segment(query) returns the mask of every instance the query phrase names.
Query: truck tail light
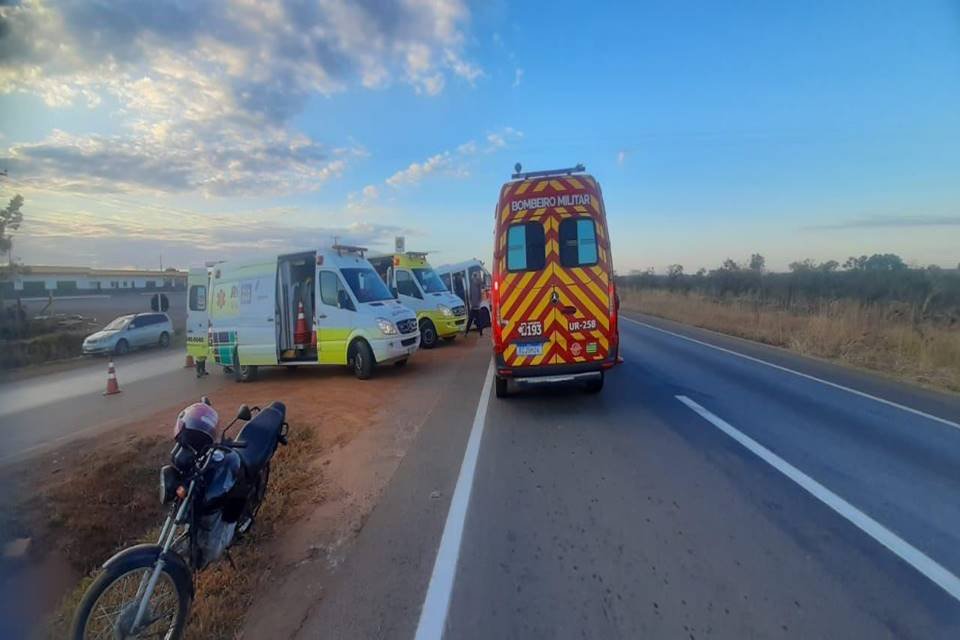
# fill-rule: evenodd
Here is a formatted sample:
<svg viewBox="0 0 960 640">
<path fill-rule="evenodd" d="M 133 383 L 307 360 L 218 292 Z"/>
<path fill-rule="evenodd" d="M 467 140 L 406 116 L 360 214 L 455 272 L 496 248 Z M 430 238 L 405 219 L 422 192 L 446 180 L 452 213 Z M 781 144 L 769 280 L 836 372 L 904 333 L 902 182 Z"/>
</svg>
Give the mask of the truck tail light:
<svg viewBox="0 0 960 640">
<path fill-rule="evenodd" d="M 608 308 L 609 312 L 610 342 L 611 346 L 617 344 L 619 336 L 618 331 L 618 320 L 619 302 L 613 277 L 611 276 L 608 282 Z"/>
<path fill-rule="evenodd" d="M 494 350 L 497 353 L 502 353 L 504 349 L 502 333 L 503 324 L 501 315 L 500 304 L 500 287 L 501 281 L 499 272 L 494 276 L 491 297 L 491 303 L 493 310 L 493 328 Z"/>
</svg>

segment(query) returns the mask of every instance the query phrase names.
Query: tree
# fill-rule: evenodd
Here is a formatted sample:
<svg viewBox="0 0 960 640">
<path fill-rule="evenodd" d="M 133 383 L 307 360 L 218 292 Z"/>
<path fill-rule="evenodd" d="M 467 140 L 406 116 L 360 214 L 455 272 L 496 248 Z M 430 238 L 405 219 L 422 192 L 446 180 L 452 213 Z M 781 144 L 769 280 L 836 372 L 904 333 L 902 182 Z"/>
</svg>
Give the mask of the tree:
<svg viewBox="0 0 960 640">
<path fill-rule="evenodd" d="M 818 268 L 820 271 L 827 272 L 834 272 L 838 269 L 840 265 L 838 261 L 834 260 L 828 260 L 828 261 L 821 263 Z"/>
<path fill-rule="evenodd" d="M 683 266 L 679 264 L 672 264 L 667 267 L 667 276 L 672 279 L 677 278 L 683 275 Z"/>
<path fill-rule="evenodd" d="M 759 272 L 761 273 L 765 271 L 765 257 L 757 253 L 751 255 L 749 263 L 749 269 L 752 271 Z"/>
<path fill-rule="evenodd" d="M 735 272 L 740 270 L 740 265 L 733 260 L 728 257 L 723 263 L 720 269 L 722 271 Z"/>
<path fill-rule="evenodd" d="M 22 196 L 17 193 L 10 201 L 6 208 L 0 210 L 0 256 L 6 255 L 12 249 L 12 236 L 9 231 L 18 230 L 23 218 L 21 210 L 24 200 Z"/>
<path fill-rule="evenodd" d="M 812 259 L 808 258 L 803 260 L 793 262 L 788 265 L 791 272 L 807 272 L 814 271 L 817 267 L 815 262 Z"/>
<path fill-rule="evenodd" d="M 865 255 L 863 255 L 859 257 L 852 256 L 847 259 L 843 265 L 844 269 L 853 270 L 859 270 L 864 269 L 865 264 L 869 258 Z"/>
<path fill-rule="evenodd" d="M 867 270 L 880 271 L 894 271 L 906 269 L 907 266 L 899 256 L 895 254 L 873 254 L 863 263 L 863 268 Z"/>
</svg>

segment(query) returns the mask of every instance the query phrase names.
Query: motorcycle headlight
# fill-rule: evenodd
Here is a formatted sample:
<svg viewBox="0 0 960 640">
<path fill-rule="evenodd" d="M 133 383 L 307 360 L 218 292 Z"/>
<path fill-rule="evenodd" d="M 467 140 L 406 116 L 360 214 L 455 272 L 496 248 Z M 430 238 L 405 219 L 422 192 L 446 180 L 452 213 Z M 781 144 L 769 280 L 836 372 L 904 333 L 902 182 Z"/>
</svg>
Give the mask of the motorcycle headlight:
<svg viewBox="0 0 960 640">
<path fill-rule="evenodd" d="M 386 335 L 397 335 L 397 329 L 395 325 L 390 321 L 382 318 L 378 318 L 377 323 L 382 333 Z"/>
<path fill-rule="evenodd" d="M 438 304 L 438 309 L 444 317 L 452 317 L 453 315 L 452 309 L 446 305 L 442 304 Z"/>
</svg>

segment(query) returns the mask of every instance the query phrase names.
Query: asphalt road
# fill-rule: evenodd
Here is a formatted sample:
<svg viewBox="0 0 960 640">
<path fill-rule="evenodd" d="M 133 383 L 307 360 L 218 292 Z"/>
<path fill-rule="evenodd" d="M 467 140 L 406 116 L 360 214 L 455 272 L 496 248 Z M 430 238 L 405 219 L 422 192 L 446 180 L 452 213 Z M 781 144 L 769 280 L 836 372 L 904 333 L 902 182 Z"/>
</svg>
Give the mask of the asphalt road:
<svg viewBox="0 0 960 640">
<path fill-rule="evenodd" d="M 321 600 L 301 627 L 301 637 L 409 637 L 452 638 L 957 638 L 960 628 L 960 400 L 754 344 L 652 319 L 640 323 L 621 321 L 623 364 L 608 375 L 606 388 L 598 396 L 567 389 L 525 391 L 502 401 L 481 392 L 488 362 L 482 348 L 426 424 Z"/>
<path fill-rule="evenodd" d="M 224 381 L 217 371 L 198 381 L 192 370 L 183 369 L 185 354 L 183 347 L 165 349 L 152 349 L 115 358 L 117 377 L 123 393 L 104 397 L 107 377 L 107 358 L 92 358 L 87 365 L 51 374 L 0 384 L 0 465 L 77 437 L 89 435 L 127 421 L 145 416 L 160 408 L 207 393 Z"/>
</svg>

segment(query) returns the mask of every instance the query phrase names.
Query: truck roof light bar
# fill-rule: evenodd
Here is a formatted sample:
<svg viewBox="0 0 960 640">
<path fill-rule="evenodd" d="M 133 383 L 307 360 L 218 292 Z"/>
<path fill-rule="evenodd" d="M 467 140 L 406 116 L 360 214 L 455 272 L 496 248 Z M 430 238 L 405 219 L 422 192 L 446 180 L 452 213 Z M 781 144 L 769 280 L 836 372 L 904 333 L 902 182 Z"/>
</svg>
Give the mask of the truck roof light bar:
<svg viewBox="0 0 960 640">
<path fill-rule="evenodd" d="M 559 169 L 528 172 L 521 172 L 522 166 L 518 162 L 515 166 L 515 171 L 511 176 L 512 179 L 524 179 L 564 175 L 570 175 L 574 173 L 585 172 L 586 170 L 584 165 L 580 163 L 573 167 Z"/>
<path fill-rule="evenodd" d="M 343 245 L 338 243 L 333 245 L 332 249 L 338 252 L 338 256 L 342 256 L 344 252 L 345 253 L 358 253 L 362 259 L 364 258 L 364 254 L 369 250 L 364 247 L 355 246 L 351 245 Z"/>
</svg>

